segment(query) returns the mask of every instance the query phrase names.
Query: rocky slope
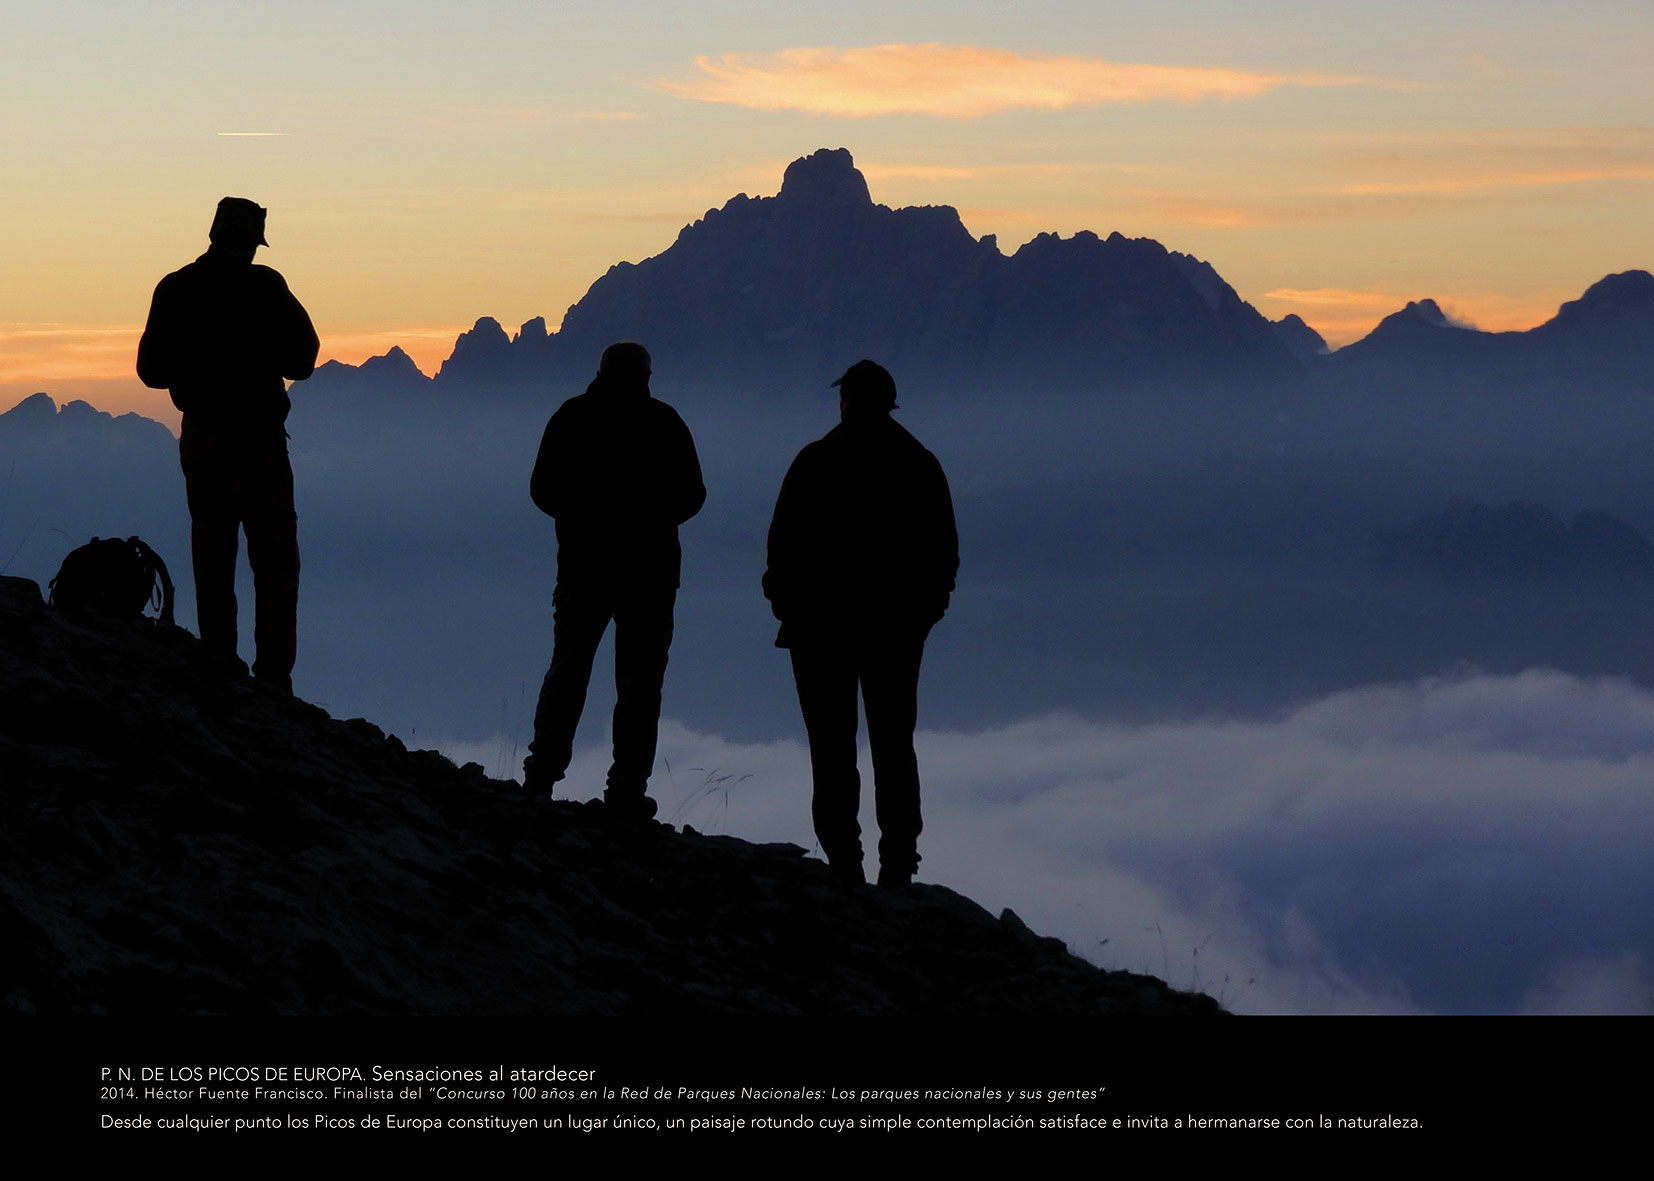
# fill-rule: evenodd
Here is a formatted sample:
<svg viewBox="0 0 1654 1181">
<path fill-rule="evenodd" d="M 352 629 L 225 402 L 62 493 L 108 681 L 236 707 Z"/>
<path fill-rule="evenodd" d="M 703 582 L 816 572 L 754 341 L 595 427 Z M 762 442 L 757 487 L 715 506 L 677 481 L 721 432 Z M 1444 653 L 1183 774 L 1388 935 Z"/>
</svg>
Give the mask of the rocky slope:
<svg viewBox="0 0 1654 1181">
<path fill-rule="evenodd" d="M 900 892 L 840 888 L 801 848 L 615 824 L 602 807 L 524 797 L 517 785 L 405 746 L 364 720 L 337 721 L 314 706 L 208 672 L 189 633 L 150 622 L 67 615 L 43 606 L 36 583 L 0 578 L 0 862 L 0 1005 L 11 1012 L 89 1014 L 622 1014 L 688 1012 L 758 1014 L 1149 1014 L 1218 1012 L 1211 998 L 1174 992 L 1155 978 L 1096 970 L 1006 912 L 997 919 L 947 888 L 922 884 Z"/>
</svg>

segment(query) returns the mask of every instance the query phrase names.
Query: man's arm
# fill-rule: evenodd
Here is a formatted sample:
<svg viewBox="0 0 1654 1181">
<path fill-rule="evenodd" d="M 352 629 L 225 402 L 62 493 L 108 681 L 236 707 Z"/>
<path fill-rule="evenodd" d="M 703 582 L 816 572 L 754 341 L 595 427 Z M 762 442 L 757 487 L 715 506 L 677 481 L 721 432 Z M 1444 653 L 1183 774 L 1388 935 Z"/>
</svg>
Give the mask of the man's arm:
<svg viewBox="0 0 1654 1181">
<path fill-rule="evenodd" d="M 931 455 L 929 466 L 933 469 L 928 481 L 926 525 L 931 543 L 928 549 L 930 565 L 930 598 L 927 604 L 928 623 L 933 624 L 945 614 L 955 587 L 959 562 L 957 526 L 948 482 L 939 462 Z"/>
<path fill-rule="evenodd" d="M 706 496 L 703 476 L 692 434 L 675 410 L 671 412 L 672 433 L 671 440 L 671 463 L 673 471 L 668 485 L 671 499 L 668 505 L 668 515 L 674 525 L 680 525 L 695 516 L 705 504 Z"/>
<path fill-rule="evenodd" d="M 556 519 L 567 509 L 569 494 L 569 458 L 565 444 L 568 417 L 566 403 L 549 419 L 543 434 L 530 481 L 530 495 L 535 505 L 547 515 Z"/>
<path fill-rule="evenodd" d="M 808 517 L 812 463 L 808 447 L 795 458 L 785 476 L 777 500 L 767 538 L 767 567 L 762 579 L 762 588 L 775 617 L 784 623 L 796 613 L 800 590 L 803 551 L 810 543 Z"/>
<path fill-rule="evenodd" d="M 265 268 L 274 281 L 276 311 L 273 318 L 276 338 L 276 365 L 281 376 L 290 380 L 304 380 L 313 373 L 319 354 L 319 338 L 307 311 L 291 292 L 282 276 L 272 269 Z"/>
<path fill-rule="evenodd" d="M 158 389 L 169 389 L 177 383 L 176 333 L 167 280 L 163 279 L 156 287 L 144 331 L 139 342 L 136 367 L 138 376 L 146 387 Z"/>
</svg>

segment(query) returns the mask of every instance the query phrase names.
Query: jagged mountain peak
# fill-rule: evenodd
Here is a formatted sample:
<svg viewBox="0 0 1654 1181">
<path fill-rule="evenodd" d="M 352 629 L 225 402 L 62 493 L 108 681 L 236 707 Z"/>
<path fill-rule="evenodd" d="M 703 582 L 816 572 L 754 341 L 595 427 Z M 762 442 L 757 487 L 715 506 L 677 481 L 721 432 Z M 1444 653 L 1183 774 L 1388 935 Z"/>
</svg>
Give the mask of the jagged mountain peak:
<svg viewBox="0 0 1654 1181">
<path fill-rule="evenodd" d="M 1291 313 L 1271 324 L 1278 338 L 1301 360 L 1327 356 L 1329 350 L 1324 338 L 1295 313 Z"/>
<path fill-rule="evenodd" d="M 13 437 L 27 438 L 39 443 L 73 445 L 74 441 L 94 437 L 132 439 L 142 437 L 165 439 L 170 446 L 172 436 L 165 426 L 135 412 L 116 415 L 98 409 L 84 400 L 71 400 L 59 406 L 47 393 L 34 393 L 0 415 L 0 428 Z"/>
<path fill-rule="evenodd" d="M 497 319 L 488 316 L 478 318 L 471 330 L 463 333 L 456 339 L 454 350 L 439 370 L 438 377 L 450 376 L 457 372 L 468 372 L 473 375 L 494 373 L 510 363 L 511 339 Z"/>
<path fill-rule="evenodd" d="M 855 166 L 851 153 L 845 148 L 831 149 L 824 148 L 793 161 L 785 171 L 779 197 L 784 202 L 822 206 L 872 206 L 872 199 L 865 177 Z"/>
<path fill-rule="evenodd" d="M 57 405 L 49 395 L 43 392 L 38 392 L 25 398 L 0 416 L 8 421 L 8 425 L 21 426 L 46 422 L 54 418 L 58 412 Z"/>
<path fill-rule="evenodd" d="M 1630 270 L 1606 276 L 1589 287 L 1579 299 L 1564 303 L 1559 310 L 1557 320 L 1583 319 L 1587 318 L 1610 319 L 1626 314 L 1647 314 L 1654 310 L 1654 275 L 1642 270 Z"/>
<path fill-rule="evenodd" d="M 559 331 L 547 336 L 531 321 L 513 342 L 487 317 L 461 338 L 437 377 L 490 383 L 505 378 L 531 380 L 537 370 L 555 369 L 559 383 L 586 371 L 601 348 L 617 339 L 640 339 L 652 350 L 659 368 L 708 384 L 757 392 L 801 382 L 811 385 L 858 357 L 873 357 L 946 388 L 986 388 L 1002 381 L 1101 388 L 1131 385 L 1259 385 L 1284 390 L 1304 381 L 1303 365 L 1207 262 L 1169 251 L 1155 240 L 1081 230 L 1070 237 L 1042 233 L 1007 257 L 992 236 L 976 239 L 951 205 L 892 207 L 876 204 L 848 149 L 826 147 L 790 162 L 776 197 L 737 195 L 682 229 L 671 246 L 652 257 L 611 267 L 564 316 Z"/>
<path fill-rule="evenodd" d="M 1448 318 L 1433 299 L 1426 298 L 1418 301 L 1410 301 L 1403 311 L 1435 327 L 1453 327 Z"/>
<path fill-rule="evenodd" d="M 394 346 L 384 354 L 370 358 L 360 366 L 360 370 L 364 373 L 390 378 L 411 377 L 423 378 L 425 376 L 411 357 L 399 346 Z"/>
<path fill-rule="evenodd" d="M 1371 341 L 1410 339 L 1422 336 L 1435 337 L 1438 333 L 1446 331 L 1456 332 L 1477 331 L 1455 323 L 1440 307 L 1432 297 L 1409 302 L 1401 309 L 1383 318 L 1379 323 L 1358 345 Z"/>
</svg>

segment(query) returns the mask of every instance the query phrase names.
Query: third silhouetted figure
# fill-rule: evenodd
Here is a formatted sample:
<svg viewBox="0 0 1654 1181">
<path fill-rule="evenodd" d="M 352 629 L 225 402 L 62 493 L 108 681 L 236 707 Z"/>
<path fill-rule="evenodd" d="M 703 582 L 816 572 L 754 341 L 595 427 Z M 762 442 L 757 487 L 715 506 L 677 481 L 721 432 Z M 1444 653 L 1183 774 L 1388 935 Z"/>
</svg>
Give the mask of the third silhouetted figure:
<svg viewBox="0 0 1654 1181">
<path fill-rule="evenodd" d="M 604 801 L 629 819 L 650 820 L 657 806 L 645 793 L 655 757 L 662 688 L 671 638 L 681 559 L 677 527 L 701 510 L 706 494 L 692 436 L 675 410 L 650 395 L 651 360 L 645 348 L 633 342 L 619 342 L 604 350 L 597 375 L 584 394 L 565 401 L 547 424 L 531 479 L 533 503 L 557 521 L 558 569 L 555 590 L 553 656 L 539 698 L 523 782 L 530 791 L 547 792 L 567 771 L 597 647 L 611 620 L 615 623 L 616 703 L 613 716 L 613 759 Z"/>
<path fill-rule="evenodd" d="M 762 585 L 781 626 L 776 645 L 789 649 L 812 759 L 814 829 L 831 867 L 844 881 L 865 882 L 859 824 L 860 779 L 857 767 L 857 689 L 865 706 L 874 774 L 881 886 L 905 887 L 917 869 L 921 823 L 919 779 L 913 742 L 917 713 L 917 686 L 924 640 L 947 608 L 958 568 L 958 542 L 949 486 L 937 459 L 889 415 L 896 404 L 894 381 L 883 367 L 864 359 L 834 383 L 840 390 L 841 425 L 800 452 L 785 477 L 768 536 L 768 566 Z"/>
<path fill-rule="evenodd" d="M 284 425 L 291 405 L 284 379 L 306 379 L 314 369 L 320 344 L 309 317 L 277 271 L 251 262 L 258 247 L 265 245 L 266 210 L 248 199 L 225 197 L 217 206 L 206 253 L 158 283 L 138 352 L 137 373 L 147 387 L 167 388 L 181 413 L 180 453 L 192 526 L 192 555 L 200 639 L 219 666 L 246 672 L 237 655 L 237 606 L 234 588 L 238 532 L 244 529 L 255 586 L 255 677 L 281 691 L 290 691 L 295 656 L 299 564 L 293 477 Z"/>
</svg>

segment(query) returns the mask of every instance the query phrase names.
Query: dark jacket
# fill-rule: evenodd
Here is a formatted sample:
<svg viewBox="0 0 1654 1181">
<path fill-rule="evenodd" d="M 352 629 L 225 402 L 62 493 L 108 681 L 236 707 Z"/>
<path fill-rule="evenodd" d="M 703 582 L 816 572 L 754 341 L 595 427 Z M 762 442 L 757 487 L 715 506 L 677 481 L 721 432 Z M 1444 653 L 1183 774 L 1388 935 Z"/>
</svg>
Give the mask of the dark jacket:
<svg viewBox="0 0 1654 1181">
<path fill-rule="evenodd" d="M 174 404 L 195 426 L 237 437 L 280 437 L 290 404 L 283 378 L 301 380 L 313 373 L 320 345 L 310 318 L 276 270 L 209 252 L 158 283 L 138 352 L 137 374 L 148 387 L 169 389 Z"/>
<path fill-rule="evenodd" d="M 682 557 L 676 528 L 699 512 L 707 496 L 693 438 L 674 408 L 650 396 L 646 385 L 623 386 L 599 377 L 580 395 L 568 400 L 553 414 L 544 431 L 529 489 L 535 505 L 557 521 L 559 578 L 621 584 L 677 587 Z"/>
<path fill-rule="evenodd" d="M 801 640 L 837 641 L 850 636 L 926 632 L 946 612 L 958 569 L 958 541 L 950 491 L 939 461 L 906 430 L 883 413 L 866 419 L 847 421 L 801 451 L 785 476 L 768 535 L 768 567 L 762 585 L 781 627 L 776 646 L 789 647 Z"/>
</svg>

